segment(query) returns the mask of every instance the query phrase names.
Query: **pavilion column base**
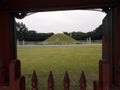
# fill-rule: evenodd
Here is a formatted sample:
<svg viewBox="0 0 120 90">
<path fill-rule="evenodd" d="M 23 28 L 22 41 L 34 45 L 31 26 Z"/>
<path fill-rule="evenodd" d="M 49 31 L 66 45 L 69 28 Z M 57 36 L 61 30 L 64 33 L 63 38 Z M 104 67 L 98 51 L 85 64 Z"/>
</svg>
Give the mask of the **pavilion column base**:
<svg viewBox="0 0 120 90">
<path fill-rule="evenodd" d="M 94 81 L 93 85 L 94 83 L 94 90 L 110 90 L 110 72 L 109 63 L 107 61 L 101 60 L 99 62 L 99 81 Z"/>
<path fill-rule="evenodd" d="M 10 74 L 9 79 L 9 84 L 7 85 L 2 85 L 0 86 L 0 90 L 25 90 L 25 77 L 20 75 L 22 74 L 19 72 L 21 72 L 20 67 L 20 61 L 18 60 L 14 60 L 10 63 L 9 68 L 9 76 Z"/>
</svg>

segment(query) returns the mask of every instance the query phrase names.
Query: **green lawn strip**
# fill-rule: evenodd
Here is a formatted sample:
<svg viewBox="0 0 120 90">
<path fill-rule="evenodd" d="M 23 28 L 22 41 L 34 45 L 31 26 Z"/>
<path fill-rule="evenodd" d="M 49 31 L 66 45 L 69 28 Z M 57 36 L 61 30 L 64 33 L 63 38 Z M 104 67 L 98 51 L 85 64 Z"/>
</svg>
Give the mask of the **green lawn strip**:
<svg viewBox="0 0 120 90">
<path fill-rule="evenodd" d="M 60 47 L 19 47 L 18 50 L 18 58 L 20 59 L 22 66 L 22 74 L 25 75 L 26 78 L 27 90 L 30 90 L 31 88 L 31 79 L 33 70 L 36 70 L 37 72 L 38 77 L 39 81 L 39 90 L 47 90 L 47 81 L 50 69 L 51 70 L 52 70 L 54 75 L 55 83 L 55 90 L 62 90 L 63 88 L 63 80 L 66 69 L 67 70 L 70 76 L 71 86 L 71 90 L 79 90 L 79 82 L 81 71 L 84 70 L 87 80 L 87 90 L 92 90 L 93 85 L 92 81 L 98 79 L 98 63 L 100 58 L 101 60 L 101 46 L 86 46 L 68 47 L 62 47 L 58 46 Z"/>
</svg>

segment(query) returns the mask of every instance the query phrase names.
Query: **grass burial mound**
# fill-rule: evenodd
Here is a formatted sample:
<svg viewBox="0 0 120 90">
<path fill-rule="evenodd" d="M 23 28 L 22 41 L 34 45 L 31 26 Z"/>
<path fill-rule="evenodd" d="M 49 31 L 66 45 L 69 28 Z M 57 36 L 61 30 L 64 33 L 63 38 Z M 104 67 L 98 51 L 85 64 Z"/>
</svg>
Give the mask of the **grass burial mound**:
<svg viewBox="0 0 120 90">
<path fill-rule="evenodd" d="M 59 34 L 56 34 L 52 36 L 43 42 L 43 44 L 59 44 L 57 45 L 62 44 L 75 44 L 79 42 L 74 39 L 62 33 L 57 33 Z"/>
</svg>

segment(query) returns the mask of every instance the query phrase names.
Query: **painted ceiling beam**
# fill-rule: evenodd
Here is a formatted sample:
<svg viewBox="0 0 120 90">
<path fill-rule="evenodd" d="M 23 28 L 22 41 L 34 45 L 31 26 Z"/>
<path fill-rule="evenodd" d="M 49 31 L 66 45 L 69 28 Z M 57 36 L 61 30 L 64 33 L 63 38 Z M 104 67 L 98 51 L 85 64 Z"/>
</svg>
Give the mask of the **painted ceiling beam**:
<svg viewBox="0 0 120 90">
<path fill-rule="evenodd" d="M 120 0 L 0 0 L 0 10 L 15 11 L 22 12 L 26 11 L 24 12 L 28 11 L 29 12 L 44 11 L 63 10 L 72 9 L 70 10 L 75 9 L 85 9 L 90 8 L 88 9 L 103 7 L 110 7 L 120 3 Z"/>
</svg>

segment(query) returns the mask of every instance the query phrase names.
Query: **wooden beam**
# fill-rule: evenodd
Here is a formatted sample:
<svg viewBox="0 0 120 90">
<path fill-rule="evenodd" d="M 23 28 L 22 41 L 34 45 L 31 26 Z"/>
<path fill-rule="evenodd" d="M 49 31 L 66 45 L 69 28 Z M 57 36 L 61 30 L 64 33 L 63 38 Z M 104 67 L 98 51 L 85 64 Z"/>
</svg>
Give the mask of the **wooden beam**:
<svg viewBox="0 0 120 90">
<path fill-rule="evenodd" d="M 115 4 L 116 4 L 120 3 L 120 0 L 115 1 L 113 0 L 9 0 L 5 2 L 0 4 L 0 10 L 4 10 L 17 11 L 29 11 L 27 12 L 34 11 L 43 11 L 58 10 L 63 10 L 67 9 L 65 10 L 70 9 L 68 10 L 73 9 L 79 9 L 94 8 L 106 7 L 113 6 Z"/>
<path fill-rule="evenodd" d="M 120 5 L 116 7 L 116 12 L 114 16 L 116 22 L 114 24 L 115 28 L 114 33 L 114 73 L 113 71 L 114 75 L 114 84 L 118 87 L 120 88 Z"/>
</svg>

